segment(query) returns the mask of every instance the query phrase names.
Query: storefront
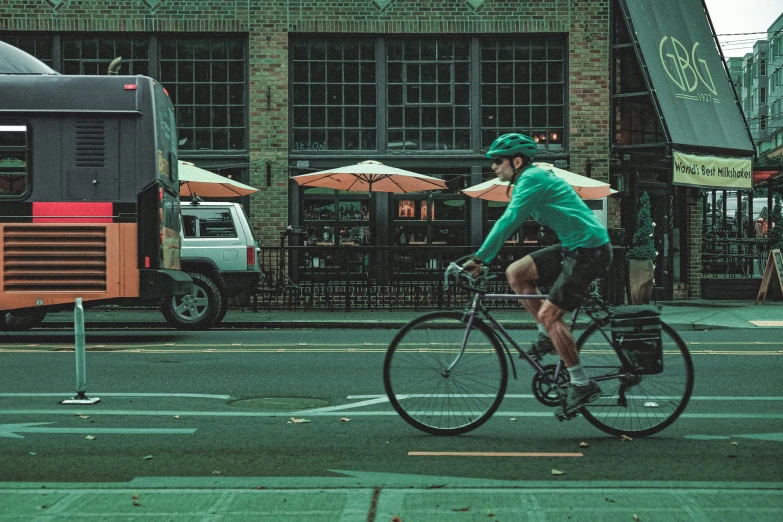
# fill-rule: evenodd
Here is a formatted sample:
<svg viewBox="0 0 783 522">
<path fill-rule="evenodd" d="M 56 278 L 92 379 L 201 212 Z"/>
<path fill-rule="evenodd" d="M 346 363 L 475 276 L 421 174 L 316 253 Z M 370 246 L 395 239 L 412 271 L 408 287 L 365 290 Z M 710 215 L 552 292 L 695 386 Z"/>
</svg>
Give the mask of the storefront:
<svg viewBox="0 0 783 522">
<path fill-rule="evenodd" d="M 614 3 L 613 24 L 614 85 L 612 89 L 613 139 L 612 177 L 616 186 L 626 194 L 623 203 L 623 223 L 627 235 L 634 230 L 640 196 L 646 191 L 651 200 L 657 251 L 655 285 L 657 299 L 693 298 L 702 296 L 705 290 L 705 273 L 711 273 L 718 266 L 702 255 L 717 248 L 712 238 L 704 235 L 708 223 L 706 203 L 720 192 L 724 205 L 728 198 L 739 200 L 752 189 L 751 160 L 755 152 L 748 128 L 717 45 L 707 12 L 702 0 L 618 1 Z M 748 245 L 734 245 L 741 250 Z"/>
</svg>

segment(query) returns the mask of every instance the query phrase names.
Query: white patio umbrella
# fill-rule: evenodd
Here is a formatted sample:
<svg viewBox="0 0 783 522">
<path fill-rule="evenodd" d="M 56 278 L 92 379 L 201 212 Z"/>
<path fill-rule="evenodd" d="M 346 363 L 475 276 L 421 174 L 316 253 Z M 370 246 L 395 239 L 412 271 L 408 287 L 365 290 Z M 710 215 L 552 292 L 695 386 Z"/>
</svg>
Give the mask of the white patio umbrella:
<svg viewBox="0 0 783 522">
<path fill-rule="evenodd" d="M 178 168 L 180 187 L 180 197 L 192 196 L 194 193 L 202 197 L 219 198 L 226 198 L 243 196 L 259 191 L 256 188 L 249 186 L 212 172 L 200 168 L 189 162 L 178 160 Z"/>
<path fill-rule="evenodd" d="M 582 199 L 599 199 L 618 192 L 610 188 L 609 184 L 583 176 L 555 167 L 548 163 L 535 162 L 534 165 L 552 172 L 569 183 Z M 508 182 L 502 182 L 495 178 L 462 190 L 462 192 L 471 197 L 492 201 L 509 202 L 511 191 Z"/>
<path fill-rule="evenodd" d="M 387 166 L 377 161 L 369 160 L 353 165 L 292 177 L 301 186 L 330 188 L 347 191 L 378 192 L 405 193 L 429 190 L 446 189 L 447 187 L 443 180 L 393 167 Z"/>
</svg>

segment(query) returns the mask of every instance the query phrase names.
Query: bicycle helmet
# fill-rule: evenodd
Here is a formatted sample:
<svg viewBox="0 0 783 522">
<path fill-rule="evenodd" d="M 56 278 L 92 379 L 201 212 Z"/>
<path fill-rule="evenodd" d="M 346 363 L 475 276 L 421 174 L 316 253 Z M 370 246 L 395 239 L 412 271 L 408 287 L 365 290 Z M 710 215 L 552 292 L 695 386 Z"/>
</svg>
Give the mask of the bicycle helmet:
<svg viewBox="0 0 783 522">
<path fill-rule="evenodd" d="M 532 138 L 526 135 L 515 133 L 509 133 L 500 136 L 493 142 L 486 154 L 486 157 L 491 159 L 506 156 L 511 157 L 517 155 L 522 155 L 532 159 L 537 155 L 537 144 Z"/>
</svg>

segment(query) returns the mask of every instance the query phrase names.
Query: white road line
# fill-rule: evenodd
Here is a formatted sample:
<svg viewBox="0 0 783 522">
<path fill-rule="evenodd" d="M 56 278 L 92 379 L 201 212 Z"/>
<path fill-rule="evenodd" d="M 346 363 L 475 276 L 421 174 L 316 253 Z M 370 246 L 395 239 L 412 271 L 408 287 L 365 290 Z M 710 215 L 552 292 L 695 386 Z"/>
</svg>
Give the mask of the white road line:
<svg viewBox="0 0 783 522">
<path fill-rule="evenodd" d="M 208 417 L 279 417 L 302 416 L 302 411 L 276 412 L 264 411 L 200 411 L 166 410 L 153 411 L 145 410 L 97 410 L 90 406 L 78 408 L 69 405 L 66 409 L 50 410 L 21 409 L 17 410 L 0 410 L 0 415 L 67 415 L 72 416 L 81 412 L 88 412 L 95 417 L 102 415 L 151 416 Z M 693 413 L 683 413 L 678 419 L 742 420 L 764 419 L 773 420 L 783 420 L 783 414 L 757 413 L 741 413 L 733 414 L 707 413 L 703 414 Z M 354 417 L 365 416 L 370 417 L 397 416 L 396 411 L 353 411 L 346 409 L 341 411 L 317 412 L 307 413 L 312 417 L 336 417 L 349 416 Z M 494 417 L 553 417 L 553 411 L 500 411 L 495 413 Z M 443 415 L 452 413 L 441 412 L 433 415 Z"/>
<path fill-rule="evenodd" d="M 783 397 L 769 396 L 741 396 L 737 397 L 729 396 L 691 396 L 690 400 L 713 401 L 783 401 Z M 503 399 L 533 399 L 536 397 L 531 394 L 505 394 Z M 350 395 L 346 397 L 349 400 L 360 400 L 385 397 L 385 395 Z M 480 394 L 464 395 L 451 394 L 447 396 L 455 398 L 471 396 L 474 397 L 488 397 L 494 395 L 488 394 Z M 409 397 L 415 396 L 418 397 L 426 396 L 423 394 L 400 394 Z M 442 397 L 439 395 L 425 394 L 425 395 L 431 397 Z M 668 397 L 657 396 L 653 398 L 664 399 Z M 441 396 L 446 397 L 446 394 Z"/>
<path fill-rule="evenodd" d="M 95 396 L 114 397 L 142 397 L 165 398 L 197 398 L 214 399 L 226 401 L 234 399 L 234 397 L 227 395 L 201 394 L 175 393 L 147 393 L 131 392 L 127 393 L 111 392 L 107 393 L 101 392 L 92 392 L 91 390 L 90 394 Z M 0 397 L 12 398 L 33 397 L 72 397 L 75 392 L 65 392 L 63 393 L 0 393 Z"/>
</svg>

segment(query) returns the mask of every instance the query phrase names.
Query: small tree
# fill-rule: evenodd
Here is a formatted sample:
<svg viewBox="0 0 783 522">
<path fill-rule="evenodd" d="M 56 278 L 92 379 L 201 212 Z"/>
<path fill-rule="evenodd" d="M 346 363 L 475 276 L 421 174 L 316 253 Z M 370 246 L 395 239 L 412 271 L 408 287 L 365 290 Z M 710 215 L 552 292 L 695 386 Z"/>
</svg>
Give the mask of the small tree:
<svg viewBox="0 0 783 522">
<path fill-rule="evenodd" d="M 769 226 L 768 233 L 769 249 L 779 249 L 783 250 L 783 214 L 781 211 L 781 207 L 780 203 L 776 201 L 773 206 L 773 209 L 771 215 L 771 222 Z"/>
<path fill-rule="evenodd" d="M 626 255 L 627 259 L 635 259 L 640 260 L 655 259 L 657 255 L 652 237 L 654 228 L 651 216 L 649 195 L 644 191 L 641 200 L 641 206 L 638 213 L 637 224 L 629 249 Z"/>
</svg>

